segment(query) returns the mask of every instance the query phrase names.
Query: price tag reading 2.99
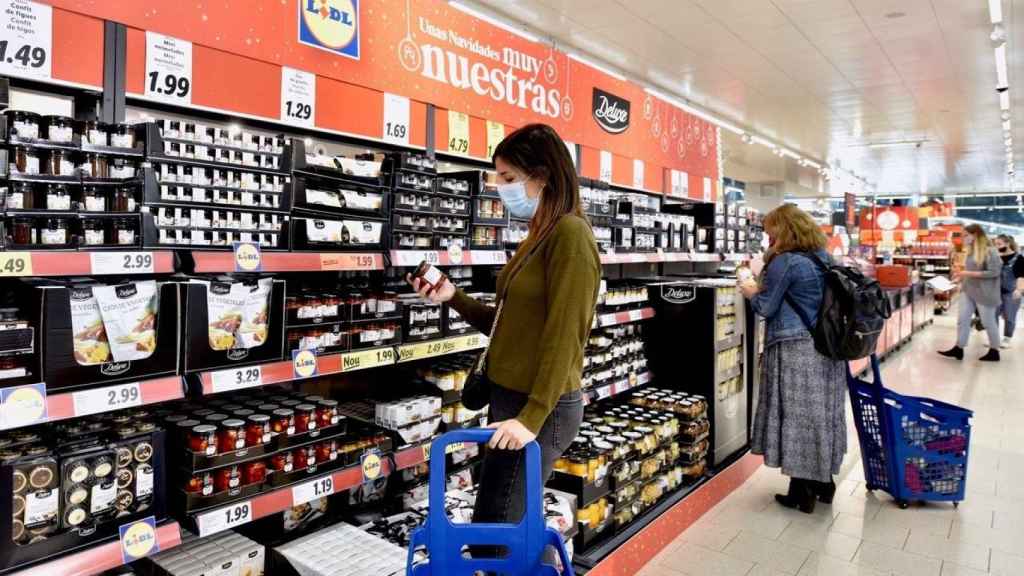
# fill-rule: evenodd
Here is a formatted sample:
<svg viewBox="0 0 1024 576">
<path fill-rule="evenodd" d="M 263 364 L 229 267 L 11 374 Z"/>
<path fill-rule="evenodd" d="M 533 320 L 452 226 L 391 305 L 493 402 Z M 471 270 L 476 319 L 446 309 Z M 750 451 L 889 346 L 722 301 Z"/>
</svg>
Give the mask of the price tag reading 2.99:
<svg viewBox="0 0 1024 576">
<path fill-rule="evenodd" d="M 78 392 L 73 392 L 74 416 L 82 416 L 139 406 L 143 403 L 140 387 L 138 383 L 125 384 Z"/>
<path fill-rule="evenodd" d="M 192 42 L 146 31 L 146 65 L 145 96 L 154 99 L 179 104 L 191 104 L 192 90 Z"/>
</svg>

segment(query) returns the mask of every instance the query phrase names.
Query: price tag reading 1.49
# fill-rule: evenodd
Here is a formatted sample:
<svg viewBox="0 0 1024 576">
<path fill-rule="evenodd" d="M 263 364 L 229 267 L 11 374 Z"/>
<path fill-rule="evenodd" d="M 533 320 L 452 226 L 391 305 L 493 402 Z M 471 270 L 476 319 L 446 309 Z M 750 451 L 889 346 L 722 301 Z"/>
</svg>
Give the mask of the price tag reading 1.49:
<svg viewBox="0 0 1024 576">
<path fill-rule="evenodd" d="M 196 518 L 200 537 L 206 537 L 213 534 L 224 531 L 249 522 L 253 519 L 252 501 L 243 501 L 230 506 L 201 514 Z"/>
<path fill-rule="evenodd" d="M 223 370 L 211 373 L 212 392 L 216 393 L 254 387 L 263 386 L 262 368 L 259 366 L 250 366 L 227 370 Z"/>
<path fill-rule="evenodd" d="M 0 11 L 4 19 L 4 24 L 0 29 L 0 75 L 28 77 L 39 79 L 52 79 L 52 8 L 45 4 L 23 0 L 1 0 Z"/>
<path fill-rule="evenodd" d="M 31 254 L 27 252 L 0 252 L 0 277 L 9 276 L 29 276 L 33 274 L 32 265 Z"/>
<path fill-rule="evenodd" d="M 294 486 L 292 490 L 292 494 L 293 506 L 304 504 L 313 500 L 334 494 L 334 485 L 332 476 L 325 477 L 316 479 Z"/>
<path fill-rule="evenodd" d="M 138 406 L 142 405 L 142 394 L 138 383 L 131 383 L 72 393 L 75 416 L 83 416 Z"/>
</svg>

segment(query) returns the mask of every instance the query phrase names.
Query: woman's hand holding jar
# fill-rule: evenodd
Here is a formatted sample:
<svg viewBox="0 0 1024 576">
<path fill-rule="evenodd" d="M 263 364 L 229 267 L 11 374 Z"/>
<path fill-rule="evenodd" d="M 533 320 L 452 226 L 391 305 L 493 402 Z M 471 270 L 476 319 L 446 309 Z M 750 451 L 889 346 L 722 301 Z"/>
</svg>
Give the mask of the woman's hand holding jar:
<svg viewBox="0 0 1024 576">
<path fill-rule="evenodd" d="M 420 296 L 436 304 L 447 302 L 454 297 L 456 289 L 453 283 L 449 281 L 446 277 L 435 286 L 418 277 L 414 278 L 410 275 L 407 275 L 406 280 Z"/>
</svg>

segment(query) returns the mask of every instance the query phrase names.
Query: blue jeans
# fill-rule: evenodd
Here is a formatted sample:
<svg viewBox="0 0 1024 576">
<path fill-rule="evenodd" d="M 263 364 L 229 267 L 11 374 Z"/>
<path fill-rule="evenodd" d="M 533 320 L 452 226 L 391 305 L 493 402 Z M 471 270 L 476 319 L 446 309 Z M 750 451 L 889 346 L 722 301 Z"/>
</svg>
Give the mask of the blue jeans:
<svg viewBox="0 0 1024 576">
<path fill-rule="evenodd" d="M 1021 299 L 1014 299 L 1013 292 L 1002 294 L 1002 303 L 999 310 L 1004 319 L 1004 336 L 1007 338 L 1012 338 L 1014 334 L 1018 315 L 1021 305 Z"/>
<path fill-rule="evenodd" d="M 976 309 L 988 334 L 990 348 L 998 350 L 1000 346 L 997 313 L 997 306 L 988 306 L 979 304 L 965 293 L 960 296 L 958 323 L 958 347 L 966 348 L 972 328 L 973 317 Z"/>
</svg>

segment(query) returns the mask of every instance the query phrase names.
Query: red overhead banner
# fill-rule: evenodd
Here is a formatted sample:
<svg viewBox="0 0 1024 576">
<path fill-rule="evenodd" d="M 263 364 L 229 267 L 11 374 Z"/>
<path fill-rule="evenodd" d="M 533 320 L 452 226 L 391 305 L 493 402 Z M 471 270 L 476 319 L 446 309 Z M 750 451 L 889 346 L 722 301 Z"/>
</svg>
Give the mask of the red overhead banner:
<svg viewBox="0 0 1024 576">
<path fill-rule="evenodd" d="M 366 108 L 380 109 L 380 93 L 391 93 L 513 127 L 537 121 L 552 124 L 565 139 L 629 158 L 641 158 L 649 165 L 644 175 L 659 173 L 658 166 L 686 172 L 694 183 L 706 177 L 717 179 L 717 138 L 714 126 L 650 95 L 637 85 L 616 79 L 573 60 L 547 44 L 535 43 L 464 13 L 441 0 L 305 0 L 200 2 L 184 9 L 178 0 L 127 2 L 84 0 L 49 0 L 55 6 L 123 23 L 134 30 L 129 36 L 128 92 L 143 94 L 146 79 L 144 31 L 152 31 L 192 42 L 192 104 L 274 118 L 281 106 L 280 76 L 266 65 L 290 67 L 315 74 L 327 81 L 371 91 L 318 87 L 315 126 L 381 138 L 379 115 L 365 114 Z M 487 144 L 470 136 L 471 155 L 482 156 Z M 326 93 L 356 97 L 320 100 Z"/>
</svg>

